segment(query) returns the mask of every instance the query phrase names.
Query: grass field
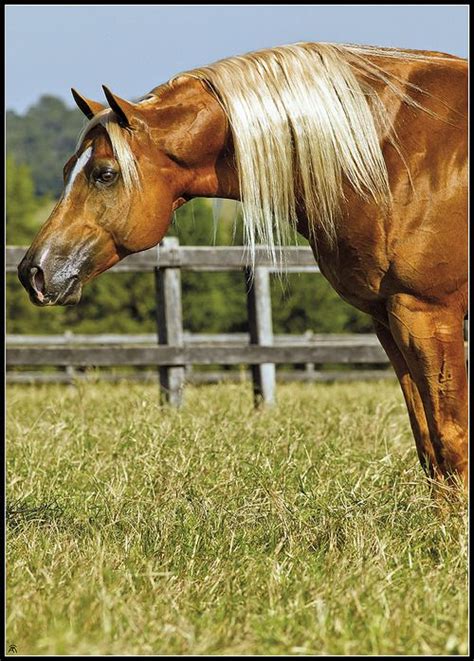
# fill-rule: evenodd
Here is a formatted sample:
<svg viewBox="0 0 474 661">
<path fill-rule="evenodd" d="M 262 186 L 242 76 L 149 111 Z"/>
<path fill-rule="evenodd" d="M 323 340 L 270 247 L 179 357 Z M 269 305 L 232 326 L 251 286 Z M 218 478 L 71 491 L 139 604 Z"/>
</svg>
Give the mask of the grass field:
<svg viewBox="0 0 474 661">
<path fill-rule="evenodd" d="M 298 655 L 467 654 L 467 516 L 464 502 L 438 506 L 431 497 L 416 455 L 401 394 L 395 382 L 322 385 L 297 384 L 279 386 L 279 404 L 274 410 L 254 412 L 249 385 L 188 387 L 186 405 L 180 412 L 159 408 L 155 386 L 82 384 L 76 386 L 10 387 L 7 397 L 7 647 L 14 645 L 18 654 L 91 654 Z"/>
</svg>

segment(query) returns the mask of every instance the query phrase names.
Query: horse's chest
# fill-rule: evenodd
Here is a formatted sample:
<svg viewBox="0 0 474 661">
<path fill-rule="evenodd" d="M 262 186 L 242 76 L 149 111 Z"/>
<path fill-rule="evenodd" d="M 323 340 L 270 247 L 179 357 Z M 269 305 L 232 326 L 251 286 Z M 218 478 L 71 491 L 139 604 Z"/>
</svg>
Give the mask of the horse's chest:
<svg viewBox="0 0 474 661">
<path fill-rule="evenodd" d="M 367 236 L 354 234 L 350 237 L 340 237 L 335 248 L 324 245 L 319 245 L 317 260 L 322 273 L 342 298 L 363 311 L 370 312 L 374 306 L 382 297 L 382 281 L 388 269 L 388 261 L 383 241 L 374 241 L 374 236 Z"/>
</svg>

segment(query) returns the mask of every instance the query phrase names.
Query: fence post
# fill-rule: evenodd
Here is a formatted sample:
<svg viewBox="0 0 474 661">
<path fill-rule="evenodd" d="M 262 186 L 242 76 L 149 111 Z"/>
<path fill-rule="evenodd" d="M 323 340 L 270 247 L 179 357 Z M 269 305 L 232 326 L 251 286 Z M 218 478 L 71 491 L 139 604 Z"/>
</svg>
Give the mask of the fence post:
<svg viewBox="0 0 474 661">
<path fill-rule="evenodd" d="M 155 267 L 155 282 L 157 302 L 157 317 L 158 339 L 160 345 L 177 346 L 183 346 L 182 302 L 181 295 L 181 275 L 179 267 L 159 267 Z M 162 400 L 175 407 L 182 405 L 185 371 L 185 366 L 159 367 L 160 388 Z M 168 248 L 179 248 L 179 240 L 174 237 L 167 237 L 162 240 L 160 246 Z"/>
<path fill-rule="evenodd" d="M 270 284 L 269 269 L 257 266 L 253 269 L 246 269 L 246 277 L 248 285 L 247 300 L 250 343 L 260 345 L 273 345 L 273 337 Z M 261 404 L 270 405 L 275 404 L 276 377 L 275 366 L 272 362 L 251 366 L 255 407 Z"/>
<path fill-rule="evenodd" d="M 73 365 L 68 365 L 65 369 L 67 375 L 68 375 L 69 379 L 68 383 L 70 385 L 74 383 L 74 379 L 75 377 L 76 371 Z M 68 330 L 67 329 L 64 333 L 65 341 L 68 343 L 73 343 L 74 341 L 74 336 L 72 331 Z"/>
<path fill-rule="evenodd" d="M 305 371 L 308 376 L 310 378 L 314 376 L 315 372 L 315 364 L 313 363 L 306 363 L 305 366 Z M 306 331 L 305 332 L 304 334 L 305 340 L 309 341 L 312 339 L 313 333 L 311 329 Z"/>
</svg>

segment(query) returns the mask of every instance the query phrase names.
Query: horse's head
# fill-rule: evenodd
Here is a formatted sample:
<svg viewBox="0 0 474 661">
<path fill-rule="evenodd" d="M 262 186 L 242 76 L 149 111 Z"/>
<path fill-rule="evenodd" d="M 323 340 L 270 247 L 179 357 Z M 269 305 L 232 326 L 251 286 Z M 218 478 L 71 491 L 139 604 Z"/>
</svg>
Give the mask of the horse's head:
<svg viewBox="0 0 474 661">
<path fill-rule="evenodd" d="M 216 161 L 225 141 L 226 128 L 225 121 L 217 103 L 197 80 L 177 78 L 177 84 L 170 86 L 171 93 L 158 101 L 153 95 L 139 103 L 124 101 L 104 88 L 110 108 L 84 98 L 73 91 L 74 98 L 89 120 L 79 139 L 77 150 L 64 167 L 64 191 L 59 201 L 37 235 L 18 268 L 20 280 L 28 292 L 33 303 L 38 305 L 73 304 L 79 302 L 83 284 L 115 264 L 126 255 L 153 247 L 162 239 L 170 224 L 173 210 L 195 195 L 213 194 L 216 189 Z"/>
</svg>

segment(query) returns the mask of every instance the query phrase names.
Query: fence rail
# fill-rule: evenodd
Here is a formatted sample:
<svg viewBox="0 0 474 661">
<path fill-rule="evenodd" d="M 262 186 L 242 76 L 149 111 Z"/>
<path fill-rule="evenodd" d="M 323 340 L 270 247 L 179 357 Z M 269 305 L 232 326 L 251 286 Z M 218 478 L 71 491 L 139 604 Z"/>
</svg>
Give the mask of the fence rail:
<svg viewBox="0 0 474 661">
<path fill-rule="evenodd" d="M 256 267 L 264 267 L 271 272 L 275 271 L 269 256 L 265 250 L 257 247 L 256 252 L 255 265 L 250 258 L 249 251 L 244 247 L 198 247 L 180 246 L 175 238 L 168 237 L 158 246 L 145 251 L 128 256 L 111 268 L 113 272 L 141 272 L 152 271 L 156 268 L 173 268 L 191 270 L 217 271 L 240 270 Z M 319 269 L 315 263 L 312 249 L 305 247 L 289 247 L 276 249 L 277 261 L 286 266 L 285 270 L 297 272 L 304 271 L 318 273 Z M 18 265 L 26 251 L 26 247 L 7 246 L 6 253 L 6 272 L 16 272 Z"/>
<path fill-rule="evenodd" d="M 58 366 L 101 367 L 118 365 L 127 366 L 144 366 L 148 365 L 167 366 L 204 365 L 279 364 L 334 363 L 351 364 L 364 363 L 386 363 L 387 358 L 381 347 L 374 344 L 358 345 L 349 340 L 345 342 L 327 342 L 321 345 L 289 343 L 284 346 L 268 345 L 258 345 L 238 346 L 234 344 L 223 344 L 219 346 L 200 346 L 195 344 L 191 346 L 123 347 L 69 347 L 59 346 L 54 348 L 44 347 L 21 347 L 7 349 L 7 365 L 12 366 L 28 365 L 33 366 Z"/>
<path fill-rule="evenodd" d="M 157 333 L 141 334 L 115 334 L 111 333 L 97 334 L 78 334 L 67 331 L 62 334 L 44 335 L 6 334 L 6 341 L 8 346 L 52 346 L 72 345 L 76 346 L 85 345 L 105 346 L 124 345 L 157 345 Z M 307 331 L 303 334 L 277 334 L 272 337 L 274 345 L 297 344 L 345 343 L 350 341 L 354 344 L 373 344 L 377 345 L 378 341 L 374 334 L 320 334 Z M 195 344 L 205 346 L 228 345 L 247 346 L 250 342 L 250 333 L 212 333 L 208 334 L 192 333 L 183 331 L 183 340 L 185 345 L 191 345 Z"/>
<path fill-rule="evenodd" d="M 151 271 L 155 272 L 155 286 L 157 310 L 157 335 L 75 335 L 69 332 L 58 336 L 7 336 L 6 367 L 65 367 L 68 373 L 43 375 L 49 381 L 71 380 L 74 368 L 130 366 L 140 367 L 153 366 L 157 369 L 162 393 L 165 399 L 175 407 L 181 404 L 185 381 L 199 378 L 197 374 L 192 377 L 189 370 L 192 365 L 248 365 L 251 369 L 255 403 L 273 404 L 275 398 L 276 376 L 275 364 L 307 365 L 303 379 L 324 380 L 334 378 L 334 373 L 315 375 L 314 364 L 332 364 L 385 365 L 389 362 L 375 335 L 326 335 L 307 333 L 303 335 L 273 335 L 269 278 L 273 268 L 266 252 L 258 248 L 255 264 L 251 263 L 247 249 L 238 247 L 181 247 L 176 238 L 168 237 L 158 247 L 128 257 L 112 268 L 113 272 Z M 247 279 L 248 334 L 199 335 L 186 333 L 183 329 L 181 295 L 181 270 L 241 270 Z M 287 271 L 319 273 L 310 248 L 293 247 L 279 250 L 279 258 Z M 6 252 L 6 272 L 14 272 L 26 248 L 8 246 Z M 34 377 L 26 372 L 10 372 L 8 381 L 29 382 Z M 358 371 L 358 376 L 374 376 L 374 372 Z M 353 378 L 346 373 L 343 378 Z"/>
<path fill-rule="evenodd" d="M 159 373 L 155 370 L 146 370 L 123 373 L 117 370 L 111 370 L 101 371 L 99 375 L 94 371 L 76 371 L 43 372 L 33 371 L 7 372 L 7 384 L 41 384 L 45 383 L 68 384 L 73 384 L 80 381 L 89 382 L 103 381 L 108 382 L 136 382 L 155 383 L 159 382 Z M 395 375 L 392 369 L 385 369 L 381 370 L 351 370 L 347 371 L 325 370 L 280 370 L 276 372 L 276 382 L 298 382 L 325 383 L 369 380 L 394 379 Z M 248 382 L 252 375 L 247 369 L 231 370 L 194 371 L 187 365 L 185 380 L 187 384 L 242 383 Z"/>
</svg>

